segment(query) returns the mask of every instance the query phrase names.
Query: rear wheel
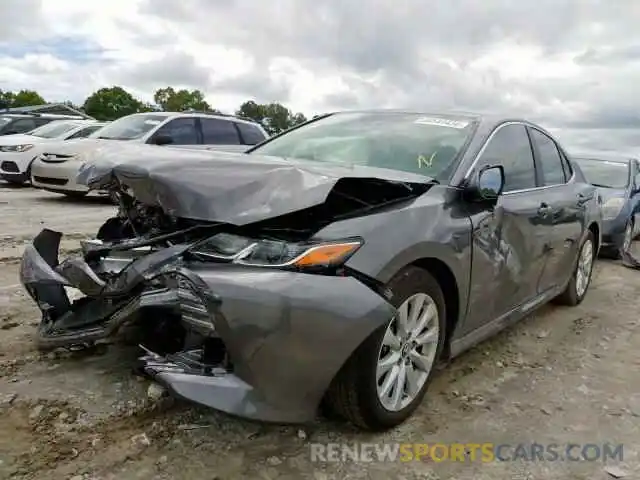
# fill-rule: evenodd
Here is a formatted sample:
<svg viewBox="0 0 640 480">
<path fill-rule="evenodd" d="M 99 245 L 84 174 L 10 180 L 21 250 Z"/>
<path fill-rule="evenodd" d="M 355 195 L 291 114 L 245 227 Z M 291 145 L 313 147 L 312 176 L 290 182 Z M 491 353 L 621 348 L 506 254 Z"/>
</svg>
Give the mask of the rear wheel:
<svg viewBox="0 0 640 480">
<path fill-rule="evenodd" d="M 333 411 L 358 426 L 370 430 L 386 430 L 404 422 L 421 403 L 434 372 L 434 366 L 443 347 L 445 335 L 445 305 L 443 293 L 437 281 L 425 270 L 415 267 L 407 267 L 392 279 L 388 286 L 394 294 L 394 305 L 398 308 L 397 313 L 388 323 L 382 326 L 361 344 L 335 378 L 327 393 L 327 402 Z"/>
<path fill-rule="evenodd" d="M 586 295 L 592 278 L 593 266 L 595 259 L 595 245 L 593 232 L 589 231 L 580 248 L 575 268 L 572 276 L 564 292 L 556 298 L 556 302 L 562 304 L 570 306 L 575 306 L 581 303 Z"/>
</svg>

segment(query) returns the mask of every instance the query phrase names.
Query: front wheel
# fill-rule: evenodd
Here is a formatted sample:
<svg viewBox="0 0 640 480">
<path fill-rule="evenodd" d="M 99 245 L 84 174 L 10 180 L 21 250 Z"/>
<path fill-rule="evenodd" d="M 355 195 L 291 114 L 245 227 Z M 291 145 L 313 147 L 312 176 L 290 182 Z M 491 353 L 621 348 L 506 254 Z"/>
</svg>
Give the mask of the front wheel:
<svg viewBox="0 0 640 480">
<path fill-rule="evenodd" d="M 571 278 L 564 292 L 556 298 L 557 303 L 570 306 L 575 306 L 581 303 L 586 295 L 591 281 L 593 270 L 593 266 L 595 259 L 595 245 L 593 232 L 589 231 L 580 248 L 575 268 Z"/>
<path fill-rule="evenodd" d="M 335 378 L 327 393 L 327 402 L 333 411 L 361 428 L 377 431 L 389 429 L 402 423 L 412 414 L 422 401 L 434 371 L 434 366 L 442 350 L 445 336 L 445 305 L 444 296 L 438 283 L 430 273 L 417 267 L 408 267 L 399 272 L 387 285 L 394 295 L 393 303 L 397 308 L 397 313 L 389 322 L 372 333 L 356 350 Z"/>
</svg>

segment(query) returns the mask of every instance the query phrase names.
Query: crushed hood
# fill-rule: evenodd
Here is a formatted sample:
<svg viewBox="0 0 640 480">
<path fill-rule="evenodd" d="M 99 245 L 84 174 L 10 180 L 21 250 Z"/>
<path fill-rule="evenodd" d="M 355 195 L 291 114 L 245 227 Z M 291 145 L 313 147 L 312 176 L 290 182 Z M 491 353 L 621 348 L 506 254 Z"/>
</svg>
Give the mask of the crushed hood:
<svg viewBox="0 0 640 480">
<path fill-rule="evenodd" d="M 357 166 L 334 166 L 308 161 L 291 161 L 282 158 L 208 151 L 183 150 L 144 146 L 133 146 L 115 152 L 106 150 L 97 160 L 84 164 L 76 180 L 94 189 L 104 189 L 115 181 L 130 188 L 135 198 L 143 204 L 160 206 L 166 214 L 196 220 L 222 222 L 241 226 L 301 210 L 323 203 L 335 185 L 342 179 L 359 178 L 406 184 L 407 188 L 416 185 L 423 186 L 434 181 L 430 177 L 388 169 Z"/>
</svg>

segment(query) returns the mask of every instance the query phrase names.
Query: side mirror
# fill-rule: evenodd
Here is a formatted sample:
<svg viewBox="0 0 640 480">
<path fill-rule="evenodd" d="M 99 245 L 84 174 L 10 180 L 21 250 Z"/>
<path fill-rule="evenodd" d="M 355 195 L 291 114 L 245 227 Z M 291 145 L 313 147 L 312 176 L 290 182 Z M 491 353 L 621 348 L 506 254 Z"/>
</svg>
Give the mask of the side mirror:
<svg viewBox="0 0 640 480">
<path fill-rule="evenodd" d="M 486 202 L 495 202 L 502 193 L 504 187 L 505 181 L 504 169 L 501 165 L 485 167 L 480 171 L 474 181 L 470 182 L 467 188 L 470 198 L 475 201 Z"/>
<path fill-rule="evenodd" d="M 168 135 L 165 135 L 162 134 L 158 135 L 154 138 L 152 143 L 159 146 L 171 144 L 173 143 L 173 139 Z"/>
</svg>

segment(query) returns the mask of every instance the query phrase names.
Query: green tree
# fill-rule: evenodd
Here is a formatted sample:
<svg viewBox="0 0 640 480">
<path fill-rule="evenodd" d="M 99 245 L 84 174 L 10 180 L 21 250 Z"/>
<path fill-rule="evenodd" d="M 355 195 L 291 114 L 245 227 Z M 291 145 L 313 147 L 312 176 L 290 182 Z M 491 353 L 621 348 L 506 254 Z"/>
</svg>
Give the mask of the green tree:
<svg viewBox="0 0 640 480">
<path fill-rule="evenodd" d="M 13 101 L 11 106 L 14 108 L 19 107 L 23 107 L 35 105 L 42 105 L 47 103 L 38 93 L 32 90 L 21 90 L 13 95 Z"/>
<path fill-rule="evenodd" d="M 259 104 L 252 100 L 242 104 L 235 114 L 255 121 L 261 123 L 270 135 L 276 134 L 306 121 L 308 121 L 303 113 L 294 113 L 279 103 Z"/>
<path fill-rule="evenodd" d="M 85 100 L 83 108 L 87 114 L 99 120 L 110 121 L 130 114 L 148 111 L 146 105 L 137 99 L 123 88 L 115 85 L 114 87 L 102 88 L 96 91 Z"/>
<path fill-rule="evenodd" d="M 188 110 L 193 110 L 219 112 L 213 109 L 205 100 L 203 92 L 199 90 L 194 90 L 190 91 L 185 89 L 177 90 L 171 87 L 166 87 L 156 91 L 154 95 L 154 102 L 165 111 L 171 111 L 180 112 Z"/>
<path fill-rule="evenodd" d="M 0 89 L 0 108 L 4 109 L 7 108 L 11 108 L 13 101 L 14 96 L 13 92 L 9 91 L 4 91 Z"/>
</svg>

